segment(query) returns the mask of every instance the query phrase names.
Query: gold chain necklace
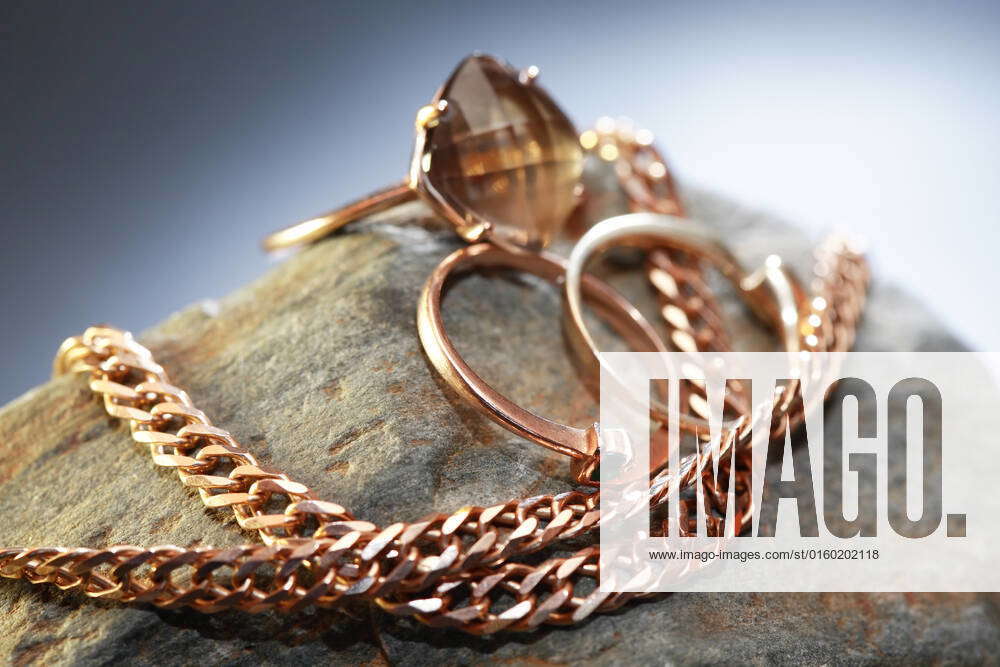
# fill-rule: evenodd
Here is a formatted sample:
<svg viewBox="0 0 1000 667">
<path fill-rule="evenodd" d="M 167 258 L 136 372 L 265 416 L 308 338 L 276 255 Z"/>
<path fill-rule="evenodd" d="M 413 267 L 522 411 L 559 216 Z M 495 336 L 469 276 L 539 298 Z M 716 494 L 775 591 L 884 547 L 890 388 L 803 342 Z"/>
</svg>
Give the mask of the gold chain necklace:
<svg viewBox="0 0 1000 667">
<path fill-rule="evenodd" d="M 596 588 L 600 548 L 593 546 L 534 565 L 514 560 L 592 531 L 601 523 L 597 492 L 578 491 L 513 500 L 489 507 L 464 507 L 450 514 L 438 514 L 414 523 L 396 523 L 382 527 L 357 519 L 340 504 L 318 499 L 308 486 L 261 465 L 228 431 L 212 425 L 182 389 L 175 387 L 149 351 L 124 331 L 96 326 L 62 345 L 55 363 L 56 373 L 86 373 L 110 416 L 129 422 L 133 440 L 148 447 L 156 465 L 176 469 L 183 485 L 196 489 L 206 507 L 231 508 L 242 528 L 257 530 L 265 543 L 231 548 L 114 546 L 106 548 L 24 547 L 0 548 L 0 576 L 82 590 L 87 596 L 214 612 L 228 609 L 293 611 L 312 605 L 335 607 L 353 599 L 367 599 L 393 614 L 414 616 L 424 623 L 482 634 L 504 629 L 529 630 L 543 623 L 566 624 L 577 622 L 595 612 L 615 609 L 639 594 L 602 592 Z M 831 243 L 818 250 L 817 293 L 803 303 L 799 322 L 810 322 L 811 349 L 834 352 L 849 349 L 863 306 L 869 271 L 863 258 L 842 244 Z M 661 259 L 651 264 L 654 285 L 684 285 L 688 298 L 665 293 L 667 301 L 689 314 L 687 326 L 699 321 L 706 330 L 684 332 L 703 345 L 720 346 L 704 317 L 704 302 L 698 294 L 709 290 L 688 267 Z M 745 494 L 737 505 L 741 526 L 752 513 Z M 703 476 L 706 502 L 718 501 L 718 493 Z M 688 488 L 696 479 L 697 466 L 676 483 Z M 651 507 L 665 502 L 665 492 L 651 497 Z M 684 331 L 677 317 L 667 323 L 675 331 Z M 737 485 L 747 469 L 737 464 Z M 737 449 L 737 462 L 749 452 Z"/>
</svg>

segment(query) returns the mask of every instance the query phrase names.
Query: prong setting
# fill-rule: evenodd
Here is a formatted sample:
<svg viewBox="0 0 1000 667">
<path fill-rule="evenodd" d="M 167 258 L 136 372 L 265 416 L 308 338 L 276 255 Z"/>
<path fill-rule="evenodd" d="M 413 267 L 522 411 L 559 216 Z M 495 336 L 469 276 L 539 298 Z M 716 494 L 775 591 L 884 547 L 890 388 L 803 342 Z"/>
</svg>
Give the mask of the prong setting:
<svg viewBox="0 0 1000 667">
<path fill-rule="evenodd" d="M 442 99 L 435 103 L 429 104 L 422 107 L 417 111 L 415 122 L 418 129 L 425 130 L 432 128 L 437 125 L 442 115 L 447 110 L 447 100 Z"/>
</svg>

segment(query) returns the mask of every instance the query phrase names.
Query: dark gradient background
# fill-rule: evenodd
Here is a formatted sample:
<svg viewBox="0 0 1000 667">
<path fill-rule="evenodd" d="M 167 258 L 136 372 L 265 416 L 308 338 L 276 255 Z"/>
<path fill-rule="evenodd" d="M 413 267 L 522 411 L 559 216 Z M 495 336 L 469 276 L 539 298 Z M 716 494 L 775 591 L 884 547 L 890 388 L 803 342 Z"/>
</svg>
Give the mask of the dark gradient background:
<svg viewBox="0 0 1000 667">
<path fill-rule="evenodd" d="M 778 212 L 816 232 L 835 225 L 867 235 L 879 275 L 906 283 L 978 348 L 1000 349 L 996 295 L 1000 168 L 1000 11 L 996 3 L 646 3 L 602 2 L 495 3 L 172 2 L 5 2 L 0 17 L 2 289 L 0 293 L 0 403 L 46 378 L 50 359 L 61 339 L 99 320 L 139 331 L 189 303 L 223 295 L 265 271 L 268 261 L 258 250 L 257 240 L 275 227 L 318 212 L 400 177 L 408 160 L 413 112 L 427 100 L 460 57 L 474 49 L 500 54 L 518 65 L 538 64 L 546 86 L 581 126 L 604 114 L 627 114 L 656 132 L 682 182 L 716 189 L 753 206 Z"/>
</svg>

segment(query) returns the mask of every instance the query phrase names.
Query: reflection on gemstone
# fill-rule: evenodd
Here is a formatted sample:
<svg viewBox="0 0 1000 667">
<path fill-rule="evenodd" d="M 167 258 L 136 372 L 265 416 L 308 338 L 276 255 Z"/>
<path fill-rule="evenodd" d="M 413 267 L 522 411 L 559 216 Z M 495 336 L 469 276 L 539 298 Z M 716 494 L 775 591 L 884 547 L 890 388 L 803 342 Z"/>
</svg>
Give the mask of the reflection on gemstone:
<svg viewBox="0 0 1000 667">
<path fill-rule="evenodd" d="M 551 98 L 533 82 L 522 83 L 516 71 L 492 57 L 477 55 L 466 58 L 453 73 L 440 94 L 448 106 L 436 124 L 428 130 L 421 162 L 428 183 L 434 193 L 473 224 L 484 220 L 492 225 L 492 238 L 500 243 L 534 249 L 542 248 L 559 232 L 578 202 L 575 189 L 582 173 L 582 152 L 573 125 Z"/>
</svg>

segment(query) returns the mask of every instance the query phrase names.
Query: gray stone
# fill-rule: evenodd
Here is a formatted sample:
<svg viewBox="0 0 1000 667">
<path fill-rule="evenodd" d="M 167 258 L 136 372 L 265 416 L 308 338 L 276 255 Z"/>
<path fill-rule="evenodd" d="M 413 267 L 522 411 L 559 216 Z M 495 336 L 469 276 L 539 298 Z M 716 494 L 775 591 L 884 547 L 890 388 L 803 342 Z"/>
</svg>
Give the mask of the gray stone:
<svg viewBox="0 0 1000 667">
<path fill-rule="evenodd" d="M 417 518 L 431 512 L 569 488 L 566 461 L 514 436 L 476 414 L 441 383 L 423 357 L 413 324 L 417 296 L 425 278 L 437 262 L 459 244 L 418 206 L 399 209 L 304 251 L 212 308 L 191 307 L 141 336 L 178 384 L 187 388 L 198 406 L 265 460 L 375 522 Z M 847 594 L 745 595 L 675 595 L 592 618 L 579 626 L 479 638 L 388 617 L 362 606 L 344 613 L 317 610 L 291 616 L 227 613 L 212 616 L 96 602 L 71 591 L 0 580 L 0 654 L 13 664 L 56 663 L 263 664 L 293 662 L 440 664 L 483 662 L 525 664 L 711 662 L 796 663 L 993 661 L 1000 647 L 996 597 L 984 595 Z M 166 471 L 156 469 L 120 426 L 108 418 L 80 378 L 66 377 L 33 390 L 0 411 L 0 544 L 103 546 L 110 543 L 235 545 L 257 537 L 239 530 L 225 512 L 208 511 Z M 520 402 L 554 418 L 585 425 L 597 408 L 578 381 L 559 334 L 559 294 L 528 277 L 471 275 L 454 286 L 446 301 L 446 323 L 463 354 L 487 378 Z M 959 349 L 961 344 L 904 291 L 876 280 L 857 346 L 862 350 Z M 745 258 L 756 260 L 777 250 L 807 271 L 811 241 L 778 220 L 696 192 L 689 202 L 694 216 L 723 231 Z M 616 268 L 611 278 L 648 307 L 650 299 L 640 274 Z M 726 303 L 742 342 L 756 334 L 736 303 Z"/>
</svg>

